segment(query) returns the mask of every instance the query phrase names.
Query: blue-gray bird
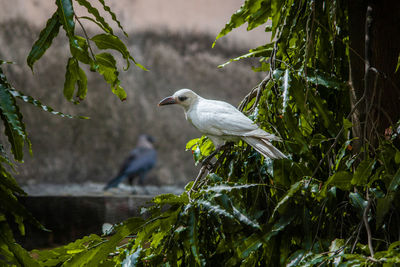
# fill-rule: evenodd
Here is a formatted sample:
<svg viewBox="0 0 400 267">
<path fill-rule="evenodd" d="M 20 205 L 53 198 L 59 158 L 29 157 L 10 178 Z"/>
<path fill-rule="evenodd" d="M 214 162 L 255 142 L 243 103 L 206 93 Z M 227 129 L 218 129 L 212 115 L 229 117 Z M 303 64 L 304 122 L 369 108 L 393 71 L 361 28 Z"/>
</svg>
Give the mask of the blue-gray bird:
<svg viewBox="0 0 400 267">
<path fill-rule="evenodd" d="M 111 188 L 116 187 L 123 181 L 128 178 L 131 185 L 134 178 L 139 177 L 139 184 L 143 184 L 146 175 L 155 165 L 157 161 L 157 153 L 153 145 L 154 141 L 152 137 L 144 134 L 139 136 L 137 144 L 135 148 L 130 153 L 128 158 L 124 162 L 119 172 L 116 177 L 111 180 L 104 188 L 105 191 Z"/>
</svg>

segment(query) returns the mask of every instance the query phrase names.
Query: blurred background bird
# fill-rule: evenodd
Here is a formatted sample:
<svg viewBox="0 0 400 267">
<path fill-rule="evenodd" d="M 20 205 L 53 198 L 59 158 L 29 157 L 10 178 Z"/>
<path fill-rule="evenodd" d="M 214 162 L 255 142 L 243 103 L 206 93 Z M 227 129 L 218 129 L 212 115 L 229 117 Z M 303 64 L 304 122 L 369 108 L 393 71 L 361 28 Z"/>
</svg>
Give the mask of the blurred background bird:
<svg viewBox="0 0 400 267">
<path fill-rule="evenodd" d="M 136 177 L 139 177 L 139 185 L 143 185 L 146 175 L 155 165 L 157 161 L 157 152 L 154 147 L 154 138 L 146 134 L 143 134 L 139 136 L 136 147 L 130 153 L 128 157 L 124 162 L 118 174 L 112 180 L 108 182 L 104 189 L 105 190 L 116 187 L 122 182 L 126 179 L 129 179 L 129 184 L 132 185 L 133 181 Z"/>
</svg>

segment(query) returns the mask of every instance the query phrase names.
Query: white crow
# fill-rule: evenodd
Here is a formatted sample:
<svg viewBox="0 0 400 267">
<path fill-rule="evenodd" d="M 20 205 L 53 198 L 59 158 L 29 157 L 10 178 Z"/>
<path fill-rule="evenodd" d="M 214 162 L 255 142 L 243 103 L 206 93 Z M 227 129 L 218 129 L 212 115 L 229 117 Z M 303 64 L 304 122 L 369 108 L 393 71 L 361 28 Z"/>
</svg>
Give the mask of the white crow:
<svg viewBox="0 0 400 267">
<path fill-rule="evenodd" d="M 226 102 L 214 100 L 209 100 L 201 97 L 191 90 L 187 89 L 181 89 L 170 96 L 163 99 L 158 106 L 173 104 L 180 104 L 184 109 L 186 119 L 203 134 L 209 137 L 217 149 L 227 141 L 238 141 L 241 139 L 253 147 L 257 151 L 265 157 L 276 159 L 287 158 L 284 154 L 272 145 L 269 141 L 282 141 L 279 137 L 266 132 L 260 128 L 251 120 L 233 106 Z"/>
</svg>

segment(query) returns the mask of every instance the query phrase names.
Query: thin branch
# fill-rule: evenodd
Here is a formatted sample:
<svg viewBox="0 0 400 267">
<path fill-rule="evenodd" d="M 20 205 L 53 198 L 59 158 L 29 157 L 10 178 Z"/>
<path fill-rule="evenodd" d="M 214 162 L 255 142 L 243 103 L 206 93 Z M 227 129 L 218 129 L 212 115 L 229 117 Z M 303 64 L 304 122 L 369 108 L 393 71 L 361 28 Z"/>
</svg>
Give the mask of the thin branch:
<svg viewBox="0 0 400 267">
<path fill-rule="evenodd" d="M 95 63 L 96 61 L 96 59 L 94 54 L 90 43 L 89 38 L 86 31 L 84 27 L 80 21 L 78 16 L 75 13 L 74 16 L 77 22 L 78 22 L 82 29 L 85 37 L 91 54 L 94 61 Z"/>
<path fill-rule="evenodd" d="M 365 32 L 364 55 L 364 92 L 366 92 L 370 90 L 369 85 L 369 81 L 368 76 L 371 69 L 370 61 L 371 53 L 371 38 L 372 16 L 372 8 L 369 3 L 368 5 L 365 20 Z M 365 153 L 367 153 L 366 140 L 366 131 L 368 124 L 368 114 L 370 102 L 371 101 L 372 103 L 372 99 L 365 98 L 365 112 L 366 116 L 365 123 L 363 131 L 362 147 L 364 147 L 364 158 L 366 157 Z"/>
<path fill-rule="evenodd" d="M 207 165 L 203 165 L 200 169 L 200 170 L 191 188 L 187 193 L 188 194 L 189 202 L 191 201 L 191 195 L 200 179 L 202 178 L 204 174 L 207 169 Z"/>
<path fill-rule="evenodd" d="M 187 192 L 189 199 L 190 202 L 191 200 L 191 196 L 192 192 L 202 185 L 200 182 L 207 170 L 209 174 L 210 170 L 214 171 L 217 167 L 216 168 L 217 163 L 219 166 L 220 164 L 225 156 L 227 148 L 231 146 L 231 143 L 225 143 L 216 149 L 201 162 L 202 166 L 192 186 L 188 192 Z M 214 156 L 218 154 L 222 149 L 224 151 L 220 158 L 218 159 L 216 163 L 212 164 L 211 161 Z"/>
<path fill-rule="evenodd" d="M 368 197 L 368 191 L 367 189 L 367 194 L 368 202 L 366 207 L 364 210 L 363 215 L 363 219 L 366 230 L 367 231 L 368 245 L 372 259 L 374 256 L 374 251 L 372 242 L 372 238 L 371 229 L 368 220 L 368 214 L 372 204 L 372 198 Z"/>
<path fill-rule="evenodd" d="M 350 253 L 351 254 L 353 254 L 354 251 L 357 243 L 358 241 L 362 226 L 362 220 L 359 224 L 356 237 L 351 250 Z"/>
</svg>

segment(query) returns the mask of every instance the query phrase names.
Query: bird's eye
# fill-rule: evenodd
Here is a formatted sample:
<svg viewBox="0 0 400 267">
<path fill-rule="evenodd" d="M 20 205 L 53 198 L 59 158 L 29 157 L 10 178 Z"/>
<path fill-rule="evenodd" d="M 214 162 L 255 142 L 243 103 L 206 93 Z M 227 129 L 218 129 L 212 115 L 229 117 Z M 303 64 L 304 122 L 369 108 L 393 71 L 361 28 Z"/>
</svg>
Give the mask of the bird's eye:
<svg viewBox="0 0 400 267">
<path fill-rule="evenodd" d="M 185 96 L 180 96 L 178 97 L 179 101 L 181 101 L 182 102 L 186 100 L 188 98 Z"/>
</svg>

